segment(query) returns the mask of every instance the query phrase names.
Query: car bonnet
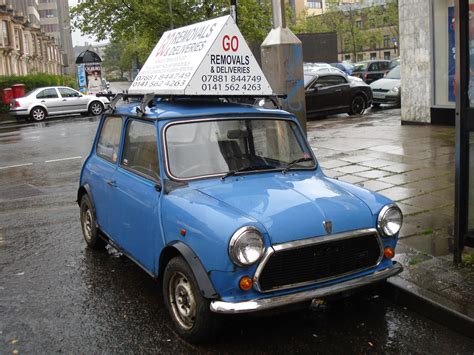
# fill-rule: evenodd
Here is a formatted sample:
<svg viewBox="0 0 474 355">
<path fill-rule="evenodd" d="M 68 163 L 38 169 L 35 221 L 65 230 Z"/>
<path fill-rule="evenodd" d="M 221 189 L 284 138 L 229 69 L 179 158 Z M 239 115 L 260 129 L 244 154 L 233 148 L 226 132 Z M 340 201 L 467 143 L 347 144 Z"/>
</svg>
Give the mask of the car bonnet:
<svg viewBox="0 0 474 355">
<path fill-rule="evenodd" d="M 323 221 L 329 221 L 333 224 L 331 233 L 338 233 L 346 231 L 374 227 L 373 215 L 367 205 L 358 198 L 332 182 L 321 174 L 315 175 L 304 173 L 300 174 L 264 173 L 265 174 L 245 175 L 228 178 L 219 183 L 199 187 L 199 191 L 220 201 L 238 210 L 243 214 L 254 218 L 264 225 L 270 237 L 272 244 L 276 244 L 329 234 L 324 227 Z"/>
</svg>

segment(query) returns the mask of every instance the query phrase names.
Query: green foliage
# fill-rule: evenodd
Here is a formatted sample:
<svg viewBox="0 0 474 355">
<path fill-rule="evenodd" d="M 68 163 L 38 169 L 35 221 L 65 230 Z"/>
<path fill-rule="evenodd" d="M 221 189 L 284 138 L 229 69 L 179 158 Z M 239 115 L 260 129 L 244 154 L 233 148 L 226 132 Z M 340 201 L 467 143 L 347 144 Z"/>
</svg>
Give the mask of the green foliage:
<svg viewBox="0 0 474 355">
<path fill-rule="evenodd" d="M 327 0 L 326 4 L 327 8 L 326 12 L 321 15 L 313 16 L 308 16 L 306 11 L 298 15 L 296 25 L 291 26 L 292 30 L 297 33 L 309 33 L 336 32 L 340 43 L 340 49 L 350 53 L 355 61 L 357 52 L 367 47 L 372 48 L 382 44 L 383 36 L 389 33 L 391 37 L 399 38 L 398 21 L 398 0 L 394 0 L 390 2 L 385 6 L 374 6 L 361 9 L 358 3 L 347 3 L 341 6 L 339 0 Z"/>
<path fill-rule="evenodd" d="M 77 83 L 75 78 L 69 76 L 65 76 L 46 74 L 41 73 L 39 74 L 33 74 L 25 76 L 0 76 L 0 90 L 3 90 L 4 88 L 8 88 L 15 84 L 25 84 L 25 92 L 30 91 L 39 87 L 50 86 L 66 86 L 70 87 L 77 88 Z M 0 112 L 8 112 L 8 106 L 1 104 L 0 107 Z"/>
<path fill-rule="evenodd" d="M 143 63 L 160 38 L 163 32 L 172 28 L 176 28 L 224 15 L 229 13 L 230 1 L 226 0 L 129 0 L 83 0 L 71 9 L 72 22 L 74 27 L 78 29 L 84 34 L 93 36 L 99 41 L 109 38 L 114 44 L 110 51 L 114 53 L 119 50 L 120 55 L 106 64 L 124 71 L 131 68 L 131 58 L 138 55 L 139 61 Z M 247 41 L 262 41 L 271 27 L 271 13 L 270 0 L 239 0 L 238 5 L 239 27 Z M 172 10 L 170 12 L 170 2 Z"/>
</svg>

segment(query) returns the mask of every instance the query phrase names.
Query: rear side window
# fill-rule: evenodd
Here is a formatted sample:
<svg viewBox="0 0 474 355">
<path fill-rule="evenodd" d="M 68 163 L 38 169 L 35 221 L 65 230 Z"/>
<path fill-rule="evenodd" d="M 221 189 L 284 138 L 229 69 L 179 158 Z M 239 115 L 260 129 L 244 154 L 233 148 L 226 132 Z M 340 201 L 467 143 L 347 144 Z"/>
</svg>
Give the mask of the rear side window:
<svg viewBox="0 0 474 355">
<path fill-rule="evenodd" d="M 369 68 L 369 71 L 375 71 L 382 70 L 379 67 L 379 63 L 372 63 Z"/>
<path fill-rule="evenodd" d="M 39 92 L 36 96 L 36 98 L 40 99 L 51 98 L 58 98 L 58 96 L 56 90 L 53 88 L 49 88 L 51 89 L 46 89 Z"/>
<path fill-rule="evenodd" d="M 117 161 L 119 147 L 120 143 L 122 127 L 122 117 L 115 117 L 111 116 L 106 118 L 102 127 L 96 149 L 97 155 L 113 163 Z"/>
<path fill-rule="evenodd" d="M 126 131 L 123 151 L 121 163 L 122 166 L 145 177 L 155 180 L 159 180 L 158 150 L 157 147 L 157 134 L 155 126 L 152 124 L 136 120 L 132 120 L 128 122 Z"/>
</svg>

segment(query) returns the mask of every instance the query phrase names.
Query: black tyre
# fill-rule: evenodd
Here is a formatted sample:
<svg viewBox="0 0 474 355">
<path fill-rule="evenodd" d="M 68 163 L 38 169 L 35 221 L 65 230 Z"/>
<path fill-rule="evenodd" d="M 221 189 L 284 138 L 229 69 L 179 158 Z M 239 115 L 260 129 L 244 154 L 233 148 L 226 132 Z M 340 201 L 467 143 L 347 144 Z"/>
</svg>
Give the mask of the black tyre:
<svg viewBox="0 0 474 355">
<path fill-rule="evenodd" d="M 175 257 L 169 261 L 165 269 L 163 279 L 163 295 L 165 304 L 171 317 L 174 328 L 179 335 L 188 342 L 195 343 L 199 343 L 207 341 L 217 334 L 219 321 L 218 316 L 210 311 L 210 301 L 202 296 L 193 273 L 184 259 L 180 257 Z"/>
<path fill-rule="evenodd" d="M 93 101 L 89 106 L 89 113 L 94 116 L 97 116 L 101 115 L 104 109 L 104 107 L 102 103 L 98 101 Z"/>
<path fill-rule="evenodd" d="M 98 230 L 94 213 L 92 209 L 92 205 L 89 196 L 86 194 L 82 196 L 80 206 L 80 213 L 81 225 L 84 238 L 88 246 L 92 249 L 99 250 L 103 250 L 107 244 L 104 240 L 100 238 Z"/>
<path fill-rule="evenodd" d="M 47 117 L 47 113 L 45 109 L 39 106 L 32 108 L 29 116 L 31 120 L 38 122 L 42 121 Z"/>
<path fill-rule="evenodd" d="M 352 100 L 350 108 L 349 115 L 362 115 L 364 112 L 366 108 L 366 101 L 364 97 L 360 95 L 356 95 Z"/>
<path fill-rule="evenodd" d="M 379 108 L 381 104 L 379 103 L 372 103 L 372 107 L 377 108 Z"/>
</svg>

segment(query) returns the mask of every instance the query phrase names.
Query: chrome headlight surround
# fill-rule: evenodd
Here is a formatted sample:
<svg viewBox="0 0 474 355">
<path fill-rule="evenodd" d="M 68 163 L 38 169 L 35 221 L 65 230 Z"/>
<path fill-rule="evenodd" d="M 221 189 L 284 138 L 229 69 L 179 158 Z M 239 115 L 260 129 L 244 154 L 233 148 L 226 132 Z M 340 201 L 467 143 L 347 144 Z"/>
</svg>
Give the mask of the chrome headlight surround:
<svg viewBox="0 0 474 355">
<path fill-rule="evenodd" d="M 380 212 L 377 219 L 377 227 L 379 231 L 383 237 L 392 237 L 397 234 L 400 230 L 403 222 L 403 215 L 399 207 L 395 204 L 390 204 L 383 207 Z"/>
<path fill-rule="evenodd" d="M 228 251 L 231 261 L 238 266 L 243 267 L 247 267 L 256 263 L 260 260 L 264 253 L 264 242 L 261 234 L 256 227 L 246 226 L 237 230 L 232 236 L 229 243 Z"/>
</svg>

